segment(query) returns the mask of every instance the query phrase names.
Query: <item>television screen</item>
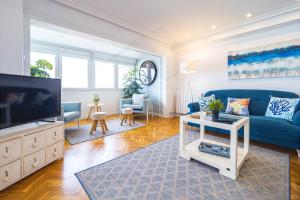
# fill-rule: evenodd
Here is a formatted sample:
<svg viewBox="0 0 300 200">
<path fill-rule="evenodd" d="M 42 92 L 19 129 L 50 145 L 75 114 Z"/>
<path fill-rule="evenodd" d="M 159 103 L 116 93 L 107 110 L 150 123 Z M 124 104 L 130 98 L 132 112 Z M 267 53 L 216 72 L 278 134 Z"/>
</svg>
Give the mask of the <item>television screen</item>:
<svg viewBox="0 0 300 200">
<path fill-rule="evenodd" d="M 4 74 L 0 74 L 0 129 L 6 128 L 22 124 L 36 121 L 48 118 L 59 116 L 61 111 L 61 79 L 40 78 L 36 77 L 14 75 Z"/>
</svg>

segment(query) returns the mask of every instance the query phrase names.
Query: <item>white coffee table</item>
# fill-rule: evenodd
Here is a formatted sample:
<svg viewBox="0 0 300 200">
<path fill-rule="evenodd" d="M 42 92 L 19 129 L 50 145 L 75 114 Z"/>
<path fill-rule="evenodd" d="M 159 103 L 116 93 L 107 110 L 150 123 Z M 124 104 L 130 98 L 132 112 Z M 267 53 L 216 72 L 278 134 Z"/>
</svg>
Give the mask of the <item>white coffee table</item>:
<svg viewBox="0 0 300 200">
<path fill-rule="evenodd" d="M 247 117 L 236 116 L 224 114 L 220 114 L 221 117 L 226 117 L 235 118 L 239 120 L 231 124 L 227 124 L 218 122 L 214 122 L 208 117 L 200 116 L 203 114 L 199 113 L 200 117 L 199 119 L 193 118 L 189 115 L 181 116 L 180 119 L 180 157 L 190 160 L 192 158 L 199 161 L 207 164 L 218 169 L 219 169 L 219 173 L 231 179 L 236 180 L 239 174 L 239 171 L 246 159 L 249 151 L 249 118 Z M 212 140 L 204 138 L 205 134 L 205 126 L 208 126 L 228 130 L 230 131 L 230 145 Z M 199 151 L 197 146 L 202 142 L 221 145 L 230 147 L 230 158 L 228 158 Z M 188 132 L 185 125 L 189 122 L 199 124 L 200 124 L 200 138 L 193 142 L 188 144 L 187 141 L 187 136 Z M 237 143 L 238 141 L 238 131 L 240 128 L 244 128 L 244 143 L 243 148 L 239 148 Z"/>
</svg>

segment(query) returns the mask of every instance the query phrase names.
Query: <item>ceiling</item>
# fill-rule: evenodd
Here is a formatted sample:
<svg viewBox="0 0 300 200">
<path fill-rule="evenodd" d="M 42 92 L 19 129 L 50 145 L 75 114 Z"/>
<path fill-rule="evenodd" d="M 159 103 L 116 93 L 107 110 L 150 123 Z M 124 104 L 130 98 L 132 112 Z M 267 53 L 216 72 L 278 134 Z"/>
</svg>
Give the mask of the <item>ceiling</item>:
<svg viewBox="0 0 300 200">
<path fill-rule="evenodd" d="M 131 30 L 135 31 L 164 42 L 170 45 L 178 44 L 192 38 L 203 36 L 214 33 L 231 26 L 236 26 L 275 12 L 287 7 L 292 7 L 298 0 L 56 0 L 56 1 L 92 14 Z M 245 15 L 250 12 L 252 13 L 252 18 L 246 18 Z M 216 29 L 211 29 L 212 25 L 216 25 Z"/>
<path fill-rule="evenodd" d="M 135 51 L 137 50 L 130 49 L 126 46 L 121 45 L 110 41 L 75 31 L 61 27 L 56 26 L 33 20 L 32 19 L 30 29 L 30 37 L 31 41 L 37 43 L 53 45 L 73 48 L 80 49 L 91 50 L 108 54 L 121 56 L 129 58 L 138 59 L 143 57 L 146 53 Z"/>
</svg>

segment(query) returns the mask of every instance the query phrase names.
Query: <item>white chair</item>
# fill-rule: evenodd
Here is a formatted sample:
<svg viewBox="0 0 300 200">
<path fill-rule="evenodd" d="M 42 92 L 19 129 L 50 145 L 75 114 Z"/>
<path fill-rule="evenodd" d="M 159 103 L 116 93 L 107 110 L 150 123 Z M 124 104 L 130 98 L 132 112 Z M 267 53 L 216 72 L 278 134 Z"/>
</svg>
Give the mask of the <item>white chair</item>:
<svg viewBox="0 0 300 200">
<path fill-rule="evenodd" d="M 132 98 L 121 99 L 120 102 L 120 114 L 122 113 L 122 109 L 125 108 L 131 108 L 133 109 L 133 113 L 140 114 L 146 114 L 147 118 L 147 122 L 148 124 L 149 116 L 149 109 L 151 109 L 151 114 L 153 119 L 153 106 L 151 98 L 149 98 L 147 94 L 133 94 Z"/>
</svg>

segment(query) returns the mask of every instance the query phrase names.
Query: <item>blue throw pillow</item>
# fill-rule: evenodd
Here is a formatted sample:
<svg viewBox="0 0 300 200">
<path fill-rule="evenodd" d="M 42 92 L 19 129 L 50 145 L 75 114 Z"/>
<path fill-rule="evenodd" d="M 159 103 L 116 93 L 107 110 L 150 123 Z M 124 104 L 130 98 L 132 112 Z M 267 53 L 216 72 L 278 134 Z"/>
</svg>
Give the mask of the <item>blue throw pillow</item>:
<svg viewBox="0 0 300 200">
<path fill-rule="evenodd" d="M 295 109 L 299 102 L 300 98 L 285 98 L 271 97 L 265 116 L 270 117 L 285 119 L 289 121 L 292 121 Z"/>
<path fill-rule="evenodd" d="M 201 111 L 207 111 L 209 110 L 208 105 L 210 102 L 215 100 L 215 96 L 213 95 L 206 97 L 201 97 L 198 99 L 200 110 Z"/>
</svg>

